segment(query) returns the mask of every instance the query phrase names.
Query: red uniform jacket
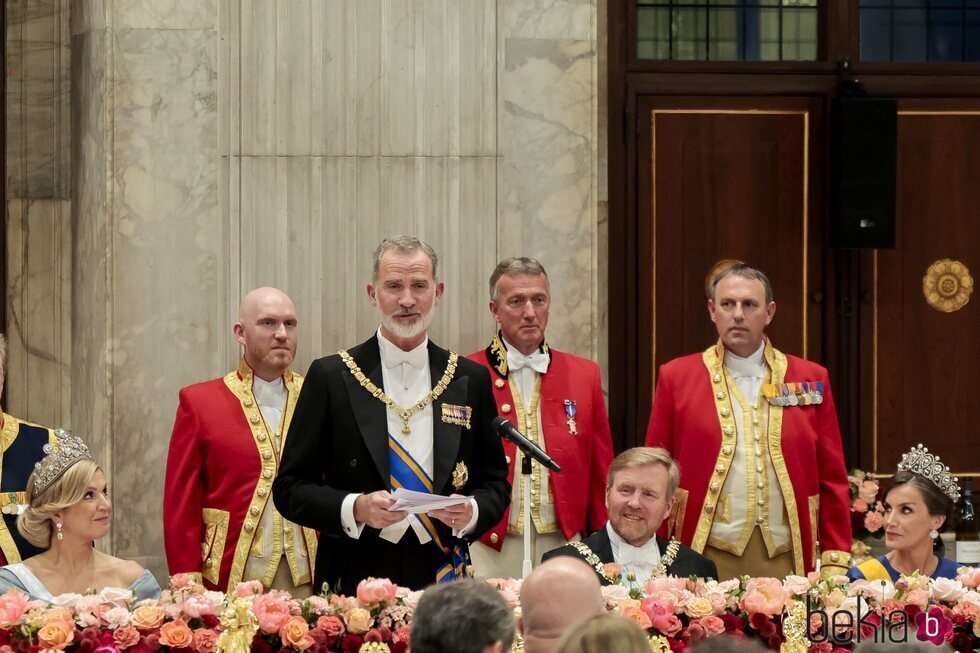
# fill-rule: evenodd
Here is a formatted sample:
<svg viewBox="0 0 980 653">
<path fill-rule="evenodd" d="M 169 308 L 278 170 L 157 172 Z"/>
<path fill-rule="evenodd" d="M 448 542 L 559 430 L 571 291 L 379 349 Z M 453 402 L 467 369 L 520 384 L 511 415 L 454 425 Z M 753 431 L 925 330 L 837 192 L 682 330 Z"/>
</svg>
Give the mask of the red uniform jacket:
<svg viewBox="0 0 980 653">
<path fill-rule="evenodd" d="M 182 388 L 168 455 L 164 499 L 164 526 L 165 546 L 170 574 L 189 573 L 201 576 L 206 588 L 229 592 L 242 579 L 246 562 L 260 518 L 266 509 L 272 509 L 271 488 L 278 466 L 273 440 L 267 432 L 252 391 L 252 370 L 242 361 L 240 369 L 224 377 Z M 286 437 L 303 378 L 288 370 L 283 377 L 289 394 L 284 409 L 282 438 Z M 296 544 L 307 548 L 311 582 L 316 551 L 316 535 L 312 530 L 303 529 L 304 541 Z"/>
<path fill-rule="evenodd" d="M 606 473 L 613 457 L 610 430 L 601 384 L 600 368 L 592 361 L 551 349 L 545 344 L 542 348 L 552 356 L 547 373 L 541 376 L 540 413 L 546 452 L 562 467 L 562 473 L 549 472 L 549 482 L 553 491 L 556 515 L 561 532 L 569 539 L 578 532 L 584 535 L 603 527 L 607 518 L 605 503 Z M 467 357 L 490 369 L 494 382 L 494 397 L 500 414 L 514 422 L 514 401 L 507 376 L 506 349 L 498 335 L 486 350 L 476 352 Z M 501 521 L 481 538 L 481 542 L 499 551 L 506 535 L 510 507 L 508 506 Z M 517 457 L 515 444 L 506 439 L 503 443 L 509 467 L 508 482 L 513 484 Z M 571 434 L 564 400 L 575 401 L 576 435 Z"/>
<path fill-rule="evenodd" d="M 815 549 L 819 540 L 822 565 L 842 573 L 849 566 L 851 545 L 849 490 L 839 428 L 826 369 L 814 363 L 776 351 L 767 341 L 765 353 L 773 384 L 823 382 L 823 403 L 816 405 L 785 407 L 769 406 L 769 450 L 788 514 L 795 571 L 801 575 L 814 569 Z M 648 446 L 660 446 L 671 452 L 681 468 L 681 483 L 666 528 L 696 551 L 703 552 L 714 517 L 714 510 L 732 462 L 736 433 L 733 414 L 723 409 L 730 406 L 723 367 L 724 350 L 721 343 L 702 353 L 673 360 L 660 368 L 646 442 Z"/>
</svg>

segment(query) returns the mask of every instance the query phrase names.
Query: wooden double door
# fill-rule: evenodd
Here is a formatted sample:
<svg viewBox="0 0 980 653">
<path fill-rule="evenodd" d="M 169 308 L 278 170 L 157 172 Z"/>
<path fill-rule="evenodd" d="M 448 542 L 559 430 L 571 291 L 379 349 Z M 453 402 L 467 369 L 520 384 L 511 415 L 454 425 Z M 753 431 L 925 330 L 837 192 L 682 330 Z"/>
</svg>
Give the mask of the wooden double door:
<svg viewBox="0 0 980 653">
<path fill-rule="evenodd" d="M 627 237 L 635 237 L 635 338 L 625 341 L 635 369 L 624 371 L 636 381 L 635 395 L 624 421 L 632 426 L 634 442 L 640 439 L 649 410 L 659 365 L 677 356 L 702 350 L 718 339 L 706 309 L 705 280 L 710 267 L 720 259 L 737 258 L 762 269 L 772 279 L 778 311 L 768 332 L 778 349 L 822 363 L 831 370 L 849 465 L 889 473 L 903 452 L 920 441 L 939 453 L 957 473 L 980 473 L 980 434 L 972 419 L 980 410 L 980 296 L 970 296 L 972 281 L 980 272 L 980 101 L 968 98 L 918 98 L 899 97 L 896 248 L 887 250 L 837 250 L 831 245 L 828 189 L 830 109 L 834 87 L 810 92 L 714 95 L 655 93 L 632 95 L 630 172 L 635 178 Z"/>
</svg>

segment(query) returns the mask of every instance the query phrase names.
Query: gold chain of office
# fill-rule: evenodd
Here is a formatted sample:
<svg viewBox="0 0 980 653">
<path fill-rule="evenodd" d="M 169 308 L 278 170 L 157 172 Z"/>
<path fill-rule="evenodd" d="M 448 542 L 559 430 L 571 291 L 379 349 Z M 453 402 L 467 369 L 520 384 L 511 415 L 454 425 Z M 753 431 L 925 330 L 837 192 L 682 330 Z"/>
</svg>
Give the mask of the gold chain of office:
<svg viewBox="0 0 980 653">
<path fill-rule="evenodd" d="M 458 360 L 458 354 L 450 350 L 448 364 L 442 376 L 433 389 L 423 398 L 409 408 L 403 408 L 386 395 L 383 389 L 374 384 L 362 371 L 346 350 L 341 349 L 338 353 L 342 360 L 359 383 L 364 388 L 375 398 L 381 401 L 404 422 L 401 431 L 405 435 L 409 435 L 411 431 L 408 424 L 410 418 L 437 399 L 446 389 L 454 376 Z"/>
<path fill-rule="evenodd" d="M 584 557 L 586 562 L 592 566 L 596 571 L 599 574 L 612 584 L 618 584 L 621 580 L 621 576 L 618 578 L 609 576 L 605 573 L 604 566 L 599 557 L 583 542 L 578 541 L 569 543 Z M 668 543 L 664 554 L 660 559 L 659 563 L 652 571 L 646 582 L 658 577 L 663 576 L 668 568 L 672 565 L 678 553 L 680 545 L 679 541 L 671 538 Z"/>
</svg>

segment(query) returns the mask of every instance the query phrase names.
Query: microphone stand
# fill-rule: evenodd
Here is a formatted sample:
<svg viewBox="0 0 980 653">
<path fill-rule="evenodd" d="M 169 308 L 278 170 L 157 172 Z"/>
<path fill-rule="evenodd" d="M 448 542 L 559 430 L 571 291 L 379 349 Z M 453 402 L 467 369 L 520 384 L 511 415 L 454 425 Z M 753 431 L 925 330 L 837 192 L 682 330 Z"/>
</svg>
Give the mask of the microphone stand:
<svg viewBox="0 0 980 653">
<path fill-rule="evenodd" d="M 532 458 L 525 452 L 519 449 L 521 457 L 522 491 L 522 507 L 524 508 L 523 529 L 524 539 L 523 543 L 524 551 L 524 557 L 522 571 L 522 576 L 525 580 L 532 571 L 531 548 L 531 530 L 532 526 L 531 511 L 531 490 Z"/>
</svg>

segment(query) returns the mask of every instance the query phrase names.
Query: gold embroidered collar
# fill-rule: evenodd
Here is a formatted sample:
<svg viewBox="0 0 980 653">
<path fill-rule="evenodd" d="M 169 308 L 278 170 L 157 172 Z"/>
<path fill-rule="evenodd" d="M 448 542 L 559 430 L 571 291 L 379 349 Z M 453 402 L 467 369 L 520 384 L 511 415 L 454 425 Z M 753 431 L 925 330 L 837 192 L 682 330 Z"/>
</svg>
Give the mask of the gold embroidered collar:
<svg viewBox="0 0 980 653">
<path fill-rule="evenodd" d="M 408 423 L 410 418 L 430 404 L 444 392 L 454 376 L 458 360 L 458 354 L 450 350 L 448 364 L 442 376 L 428 395 L 409 408 L 403 408 L 386 395 L 383 389 L 374 384 L 362 371 L 346 350 L 339 350 L 338 354 L 360 385 L 374 397 L 383 403 L 403 421 L 401 433 L 408 436 L 411 432 Z"/>
<path fill-rule="evenodd" d="M 499 330 L 485 351 L 488 362 L 493 370 L 501 377 L 507 377 L 508 373 L 507 350 L 502 338 L 502 334 Z M 549 356 L 549 361 L 552 357 L 552 352 L 546 340 L 543 340 L 539 348 L 541 351 Z"/>
<path fill-rule="evenodd" d="M 582 541 L 569 543 L 585 558 L 586 562 L 592 566 L 598 574 L 604 578 L 611 584 L 621 584 L 622 575 L 614 576 L 606 575 L 605 566 L 597 555 Z M 665 575 L 666 571 L 674 562 L 679 550 L 680 544 L 678 540 L 671 538 L 668 543 L 665 552 L 661 557 L 659 563 L 653 570 L 644 585 L 655 578 Z"/>
</svg>

